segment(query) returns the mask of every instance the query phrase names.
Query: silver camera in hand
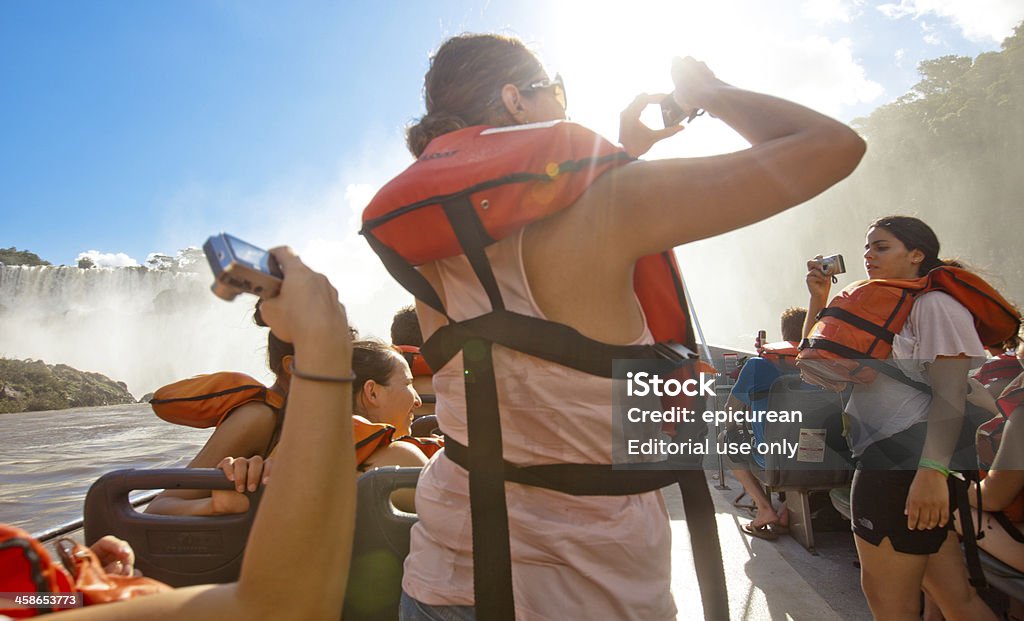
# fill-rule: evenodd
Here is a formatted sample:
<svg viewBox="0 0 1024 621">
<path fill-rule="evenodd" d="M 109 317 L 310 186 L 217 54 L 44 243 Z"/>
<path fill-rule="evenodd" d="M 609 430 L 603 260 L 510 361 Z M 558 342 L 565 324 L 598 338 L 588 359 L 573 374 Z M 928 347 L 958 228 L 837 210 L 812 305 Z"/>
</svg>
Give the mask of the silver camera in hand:
<svg viewBox="0 0 1024 621">
<path fill-rule="evenodd" d="M 210 286 L 213 293 L 224 300 L 231 301 L 240 293 L 251 293 L 265 299 L 276 296 L 279 292 L 282 280 L 282 274 L 274 257 L 267 251 L 228 234 L 223 233 L 209 237 L 203 248 L 214 276 L 214 283 Z"/>
<path fill-rule="evenodd" d="M 842 254 L 836 254 L 824 257 L 820 260 L 820 268 L 824 275 L 829 276 L 834 278 L 836 275 L 845 273 L 846 271 L 844 260 Z"/>
</svg>

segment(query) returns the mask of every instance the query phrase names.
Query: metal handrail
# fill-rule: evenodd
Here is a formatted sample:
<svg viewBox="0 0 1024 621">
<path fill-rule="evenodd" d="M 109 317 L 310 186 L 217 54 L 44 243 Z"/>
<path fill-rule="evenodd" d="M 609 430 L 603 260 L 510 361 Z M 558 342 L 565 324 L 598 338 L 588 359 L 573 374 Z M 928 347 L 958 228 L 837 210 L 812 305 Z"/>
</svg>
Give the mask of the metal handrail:
<svg viewBox="0 0 1024 621">
<path fill-rule="evenodd" d="M 57 538 L 80 529 L 84 528 L 84 518 L 78 518 L 57 526 L 30 535 L 37 540 L 45 544 Z M 151 501 L 163 490 L 149 490 L 130 501 L 131 507 L 136 508 Z"/>
</svg>

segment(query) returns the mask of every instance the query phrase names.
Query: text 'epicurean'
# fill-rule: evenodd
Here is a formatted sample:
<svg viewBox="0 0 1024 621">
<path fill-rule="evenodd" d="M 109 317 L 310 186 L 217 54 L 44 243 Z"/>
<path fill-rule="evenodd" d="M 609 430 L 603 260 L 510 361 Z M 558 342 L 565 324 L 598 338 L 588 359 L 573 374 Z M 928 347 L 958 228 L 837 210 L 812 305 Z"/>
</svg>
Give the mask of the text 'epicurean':
<svg viewBox="0 0 1024 621">
<path fill-rule="evenodd" d="M 688 379 L 682 381 L 672 378 L 664 380 L 660 376 L 643 371 L 626 373 L 627 383 L 627 396 L 642 396 L 652 395 L 660 397 L 667 396 L 677 396 L 681 394 L 688 396 L 714 396 L 714 376 L 701 372 L 698 379 L 694 378 Z"/>
</svg>

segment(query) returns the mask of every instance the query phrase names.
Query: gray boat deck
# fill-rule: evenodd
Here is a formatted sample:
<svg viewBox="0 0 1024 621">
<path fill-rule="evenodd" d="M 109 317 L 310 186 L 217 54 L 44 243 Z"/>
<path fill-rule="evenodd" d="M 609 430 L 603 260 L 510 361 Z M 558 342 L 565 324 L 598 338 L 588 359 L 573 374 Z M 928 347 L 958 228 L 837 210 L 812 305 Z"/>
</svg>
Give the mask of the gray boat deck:
<svg viewBox="0 0 1024 621">
<path fill-rule="evenodd" d="M 859 571 L 854 564 L 856 557 L 852 532 L 816 532 L 816 555 L 806 550 L 793 538 L 784 535 L 774 542 L 753 538 L 743 533 L 740 527 L 751 519 L 746 510 L 732 506 L 732 500 L 743 490 L 738 482 L 726 473 L 727 490 L 715 489 L 717 472 L 707 472 L 714 502 L 729 594 L 731 621 L 792 620 L 814 620 L 869 621 L 871 615 L 859 585 Z M 703 618 L 698 588 L 693 572 L 692 557 L 681 499 L 677 488 L 671 487 L 663 490 L 672 521 L 673 545 L 673 566 L 672 587 L 681 621 Z"/>
</svg>

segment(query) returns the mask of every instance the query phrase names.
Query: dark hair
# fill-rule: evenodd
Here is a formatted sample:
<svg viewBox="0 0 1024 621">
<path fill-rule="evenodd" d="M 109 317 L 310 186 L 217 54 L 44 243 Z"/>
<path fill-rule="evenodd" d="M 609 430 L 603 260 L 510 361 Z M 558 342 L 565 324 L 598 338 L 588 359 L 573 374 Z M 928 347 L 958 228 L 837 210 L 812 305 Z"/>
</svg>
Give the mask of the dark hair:
<svg viewBox="0 0 1024 621">
<path fill-rule="evenodd" d="M 535 78 L 543 68 L 537 58 L 516 38 L 490 34 L 462 34 L 446 40 L 430 59 L 430 67 L 424 77 L 423 93 L 427 114 L 407 128 L 407 146 L 414 156 L 419 157 L 433 138 L 466 127 L 477 125 L 507 125 L 512 121 L 500 98 L 500 91 L 505 84 L 519 84 Z"/>
<path fill-rule="evenodd" d="M 963 267 L 962 263 L 954 259 L 943 260 L 939 258 L 940 243 L 934 231 L 924 222 L 918 218 L 907 216 L 887 216 L 874 221 L 867 228 L 883 228 L 901 241 L 908 251 L 919 250 L 924 254 L 924 259 L 918 269 L 918 276 L 923 276 L 936 267 L 944 266 Z"/>
<path fill-rule="evenodd" d="M 294 356 L 295 351 L 293 345 L 278 338 L 272 331 L 268 331 L 267 360 L 269 367 L 276 377 L 280 377 L 285 369 L 283 367 L 283 359 L 285 355 L 290 355 Z M 256 302 L 253 318 L 254 323 L 261 327 L 268 327 L 261 315 L 261 310 L 262 298 Z"/>
<path fill-rule="evenodd" d="M 792 307 L 783 311 L 780 317 L 780 327 L 783 341 L 800 341 L 802 337 L 803 327 L 806 317 L 807 309 L 802 307 Z"/>
<path fill-rule="evenodd" d="M 283 358 L 288 355 L 294 356 L 295 352 L 293 344 L 282 340 L 271 331 L 268 333 L 267 358 L 268 366 L 278 379 L 284 370 L 283 363 Z M 254 311 L 253 320 L 256 325 L 262 327 L 268 327 L 261 315 L 261 309 L 262 299 L 258 299 L 256 303 Z M 349 333 L 350 337 L 354 342 L 358 337 L 358 332 L 355 327 L 349 326 Z"/>
<path fill-rule="evenodd" d="M 415 306 L 408 306 L 401 309 L 394 315 L 390 330 L 391 334 L 391 342 L 395 345 L 405 345 L 417 347 L 421 347 L 423 342 L 422 334 L 420 328 L 416 311 Z"/>
<path fill-rule="evenodd" d="M 352 391 L 354 403 L 358 403 L 357 398 L 367 381 L 372 380 L 379 384 L 387 386 L 391 375 L 394 371 L 401 356 L 399 352 L 392 347 L 379 341 L 373 340 L 361 340 L 353 342 L 352 359 L 352 368 L 356 377 Z"/>
</svg>

